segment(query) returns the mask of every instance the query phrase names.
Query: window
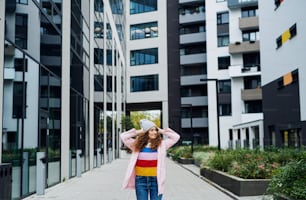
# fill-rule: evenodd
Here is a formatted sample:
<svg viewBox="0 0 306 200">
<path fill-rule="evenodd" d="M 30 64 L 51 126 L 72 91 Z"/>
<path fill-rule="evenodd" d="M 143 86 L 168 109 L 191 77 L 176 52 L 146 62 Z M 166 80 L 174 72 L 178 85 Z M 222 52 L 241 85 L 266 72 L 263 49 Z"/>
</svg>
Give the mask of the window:
<svg viewBox="0 0 306 200">
<path fill-rule="evenodd" d="M 103 75 L 94 75 L 94 90 L 97 91 L 103 91 Z"/>
<path fill-rule="evenodd" d="M 130 0 L 130 14 L 135 14 L 147 12 L 156 11 L 157 9 L 157 0 Z"/>
<path fill-rule="evenodd" d="M 97 38 L 103 38 L 103 30 L 104 32 L 103 27 L 103 22 L 94 22 L 94 37 Z"/>
<path fill-rule="evenodd" d="M 277 48 L 280 48 L 282 45 L 282 39 L 280 35 L 276 40 L 276 44 Z"/>
<path fill-rule="evenodd" d="M 261 87 L 261 77 L 259 76 L 252 76 L 248 77 L 245 77 L 244 80 L 244 89 L 255 89 Z"/>
<path fill-rule="evenodd" d="M 258 113 L 262 112 L 262 101 L 260 100 L 255 100 L 253 101 L 245 101 L 245 113 Z"/>
<path fill-rule="evenodd" d="M 24 94 L 23 87 L 23 82 L 14 82 L 13 89 L 13 118 L 21 118 L 23 117 L 22 112 L 23 114 L 23 92 Z M 28 105 L 27 104 L 25 98 L 24 106 Z M 25 83 L 25 90 L 26 92 L 27 84 L 27 83 Z M 26 117 L 26 113 L 25 113 L 24 112 L 24 117 Z M 26 109 L 25 111 L 26 112 Z"/>
<path fill-rule="evenodd" d="M 158 63 L 158 48 L 153 48 L 151 49 L 147 49 L 137 50 L 131 51 L 130 61 L 130 65 L 133 66 L 137 65 L 154 64 Z"/>
<path fill-rule="evenodd" d="M 28 25 L 28 16 L 25 14 L 16 14 L 16 21 L 15 26 L 16 24 L 15 37 L 15 43 L 20 47 L 24 49 L 27 49 L 27 45 Z"/>
<path fill-rule="evenodd" d="M 243 31 L 242 35 L 243 39 L 243 41 L 255 41 L 260 39 L 259 36 L 259 31 L 257 30 L 254 30 L 250 31 Z"/>
<path fill-rule="evenodd" d="M 159 83 L 158 85 L 159 80 L 158 79 L 158 75 L 146 75 L 144 76 L 132 76 L 130 80 L 130 91 L 133 92 L 154 91 L 159 89 Z"/>
<path fill-rule="evenodd" d="M 226 24 L 230 23 L 229 22 L 229 14 L 228 12 L 224 12 L 222 13 L 218 13 L 217 16 L 217 25 Z"/>
<path fill-rule="evenodd" d="M 23 59 L 21 58 L 15 58 L 14 62 L 15 70 L 16 71 L 20 71 L 20 72 L 24 71 L 27 72 L 28 70 L 28 61 L 29 60 L 25 59 L 25 69 L 23 69 Z"/>
<path fill-rule="evenodd" d="M 283 140 L 283 145 L 286 147 L 296 147 L 296 148 L 301 146 L 301 130 L 299 129 L 291 129 L 287 130 L 281 131 L 282 132 Z"/>
<path fill-rule="evenodd" d="M 229 45 L 229 35 L 227 34 L 225 35 L 218 35 L 218 47 L 224 47 Z"/>
<path fill-rule="evenodd" d="M 290 35 L 291 35 L 290 39 L 294 37 L 294 35 L 295 37 L 297 33 L 296 24 L 294 24 L 294 25 L 290 27 L 289 32 L 290 30 Z"/>
<path fill-rule="evenodd" d="M 16 0 L 16 3 L 21 4 L 26 4 L 27 5 L 28 4 L 28 0 Z"/>
<path fill-rule="evenodd" d="M 130 27 L 130 39 L 133 40 L 146 38 L 150 38 L 157 37 L 158 35 L 158 27 L 157 22 L 150 22 L 152 23 L 148 23 L 132 25 Z"/>
<path fill-rule="evenodd" d="M 255 7 L 242 8 L 241 11 L 241 17 L 244 18 L 250 17 L 254 17 L 258 15 L 258 7 L 257 6 Z"/>
<path fill-rule="evenodd" d="M 277 48 L 280 48 L 283 44 L 297 35 L 297 25 L 295 24 L 293 25 L 288 29 L 284 32 L 283 32 L 281 36 L 279 36 L 276 40 L 276 44 Z"/>
<path fill-rule="evenodd" d="M 104 4 L 103 6 L 103 1 L 101 0 L 95 0 L 94 3 L 94 10 L 97 12 L 103 12 Z"/>
<path fill-rule="evenodd" d="M 230 56 L 225 56 L 227 57 L 218 57 L 218 69 L 220 70 L 224 69 L 228 69 L 228 68 L 230 65 Z"/>
<path fill-rule="evenodd" d="M 256 70 L 260 71 L 260 53 L 258 52 L 256 53 L 251 53 L 243 54 L 243 64 L 244 68 L 257 67 L 259 68 Z"/>
<path fill-rule="evenodd" d="M 218 92 L 221 93 L 231 93 L 231 80 L 219 80 L 218 83 L 219 89 L 218 87 Z"/>
<path fill-rule="evenodd" d="M 103 49 L 101 49 L 95 48 L 94 51 L 94 64 L 99 64 L 103 65 L 104 63 L 104 54 Z M 112 65 L 112 50 L 110 49 L 109 48 L 106 52 L 106 64 L 108 65 Z M 116 55 L 116 52 L 113 53 Z M 116 63 L 115 64 L 116 66 Z"/>
<path fill-rule="evenodd" d="M 219 104 L 219 116 L 227 116 L 231 115 L 231 104 Z"/>
<path fill-rule="evenodd" d="M 284 0 L 274 0 L 275 2 L 276 10 Z"/>
</svg>

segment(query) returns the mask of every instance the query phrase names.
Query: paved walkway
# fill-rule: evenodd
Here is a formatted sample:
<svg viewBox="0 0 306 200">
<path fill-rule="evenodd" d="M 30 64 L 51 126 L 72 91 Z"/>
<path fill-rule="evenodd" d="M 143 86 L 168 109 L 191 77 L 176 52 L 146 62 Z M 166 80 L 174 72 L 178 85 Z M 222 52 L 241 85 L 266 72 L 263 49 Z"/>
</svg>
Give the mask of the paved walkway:
<svg viewBox="0 0 306 200">
<path fill-rule="evenodd" d="M 135 190 L 122 190 L 121 188 L 122 182 L 128 162 L 128 155 L 123 158 L 115 160 L 111 163 L 103 165 L 99 168 L 97 168 L 83 174 L 81 178 L 73 178 L 50 188 L 46 189 L 45 194 L 41 196 L 35 195 L 26 198 L 26 200 L 73 200 L 136 200 L 135 194 Z M 167 158 L 167 177 L 166 188 L 163 200 L 231 200 L 236 198 L 221 191 L 204 180 L 200 177 L 196 175 L 197 168 L 194 165 L 182 166 Z"/>
</svg>

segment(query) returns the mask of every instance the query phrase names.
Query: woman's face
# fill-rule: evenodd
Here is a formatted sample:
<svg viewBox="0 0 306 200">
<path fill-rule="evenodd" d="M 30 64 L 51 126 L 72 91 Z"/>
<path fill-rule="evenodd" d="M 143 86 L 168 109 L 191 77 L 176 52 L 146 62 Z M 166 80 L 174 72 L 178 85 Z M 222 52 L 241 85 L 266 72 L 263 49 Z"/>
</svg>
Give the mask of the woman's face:
<svg viewBox="0 0 306 200">
<path fill-rule="evenodd" d="M 159 136 L 158 129 L 155 127 L 151 127 L 153 128 L 149 129 L 148 134 L 149 139 L 151 140 L 155 139 Z"/>
</svg>

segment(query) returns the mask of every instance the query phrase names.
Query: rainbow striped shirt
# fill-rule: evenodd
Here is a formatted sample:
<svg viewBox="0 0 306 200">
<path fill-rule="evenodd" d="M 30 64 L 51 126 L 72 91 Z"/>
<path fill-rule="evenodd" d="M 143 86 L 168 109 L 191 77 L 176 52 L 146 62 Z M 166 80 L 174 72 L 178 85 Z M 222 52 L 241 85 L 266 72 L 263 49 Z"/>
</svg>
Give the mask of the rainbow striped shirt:
<svg viewBox="0 0 306 200">
<path fill-rule="evenodd" d="M 136 163 L 135 170 L 135 172 L 137 176 L 156 176 L 157 174 L 157 150 L 154 150 L 148 147 L 144 147 L 140 152 Z"/>
</svg>

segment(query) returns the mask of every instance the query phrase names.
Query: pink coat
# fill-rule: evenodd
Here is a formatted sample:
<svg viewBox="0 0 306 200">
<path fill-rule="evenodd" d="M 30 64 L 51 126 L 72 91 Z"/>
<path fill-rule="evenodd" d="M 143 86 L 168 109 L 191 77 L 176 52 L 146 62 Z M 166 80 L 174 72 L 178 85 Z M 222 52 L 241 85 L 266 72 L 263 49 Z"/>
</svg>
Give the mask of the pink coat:
<svg viewBox="0 0 306 200">
<path fill-rule="evenodd" d="M 163 130 L 162 134 L 166 136 L 167 136 L 167 138 L 163 140 L 161 144 L 158 148 L 157 150 L 158 154 L 157 171 L 158 193 L 159 194 L 163 194 L 164 190 L 166 175 L 166 165 L 165 161 L 167 148 L 168 149 L 172 146 L 179 140 L 180 136 L 170 128 L 168 128 Z M 135 166 L 139 153 L 140 152 L 135 152 L 133 149 L 133 144 L 135 140 L 132 137 L 136 136 L 136 129 L 132 129 L 126 132 L 125 132 L 120 135 L 121 139 L 126 146 L 132 150 L 132 152 L 128 166 L 123 184 L 123 188 L 128 189 L 126 188 L 135 189 L 135 169 L 134 171 Z"/>
</svg>

